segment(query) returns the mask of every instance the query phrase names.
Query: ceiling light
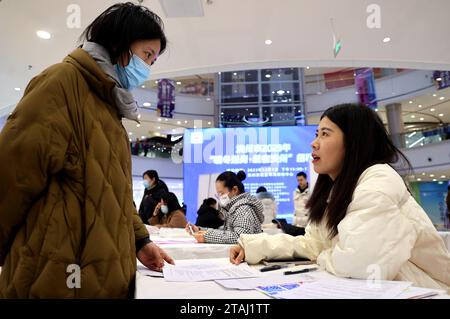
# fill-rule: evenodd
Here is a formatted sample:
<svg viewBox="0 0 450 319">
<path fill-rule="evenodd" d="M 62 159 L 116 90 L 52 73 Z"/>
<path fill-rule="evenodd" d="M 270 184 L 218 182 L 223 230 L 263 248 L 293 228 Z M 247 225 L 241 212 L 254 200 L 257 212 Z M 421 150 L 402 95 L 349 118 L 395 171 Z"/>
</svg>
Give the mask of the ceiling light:
<svg viewBox="0 0 450 319">
<path fill-rule="evenodd" d="M 376 108 L 375 111 L 378 112 L 378 108 Z"/>
<path fill-rule="evenodd" d="M 232 74 L 235 76 L 238 74 L 235 72 Z"/>
<path fill-rule="evenodd" d="M 270 78 L 272 76 L 270 74 L 266 74 L 265 76 L 266 78 Z"/>
<path fill-rule="evenodd" d="M 168 120 L 166 117 L 165 119 L 166 123 Z"/>
<path fill-rule="evenodd" d="M 138 119 L 141 119 L 141 114 L 138 114 L 137 118 L 138 116 Z"/>
<path fill-rule="evenodd" d="M 440 77 L 436 78 L 436 81 L 441 81 L 442 79 L 443 78 Z"/>
<path fill-rule="evenodd" d="M 130 136 L 134 134 L 131 132 L 128 133 Z"/>
<path fill-rule="evenodd" d="M 155 80 L 155 84 L 158 84 L 158 80 Z"/>
<path fill-rule="evenodd" d="M 51 38 L 51 34 L 49 32 L 42 30 L 38 30 L 36 33 L 39 38 L 47 40 Z"/>
<path fill-rule="evenodd" d="M 434 177 L 435 175 L 434 174 L 430 174 L 429 177 Z"/>
<path fill-rule="evenodd" d="M 194 129 L 198 128 L 196 127 L 198 126 L 194 126 Z"/>
<path fill-rule="evenodd" d="M 306 69 L 310 69 L 309 65 L 308 67 L 307 65 Z"/>
<path fill-rule="evenodd" d="M 434 94 L 431 96 L 435 97 L 438 95 Z"/>
<path fill-rule="evenodd" d="M 272 41 L 270 39 L 266 39 L 268 40 L 265 40 L 265 44 L 268 45 L 272 44 Z"/>
<path fill-rule="evenodd" d="M 442 113 L 440 113 L 439 116 L 442 117 L 445 115 Z"/>
<path fill-rule="evenodd" d="M 410 104 L 412 104 L 414 102 L 410 100 L 409 103 Z"/>
<path fill-rule="evenodd" d="M 211 122 L 208 122 L 208 125 L 211 125 Z"/>
<path fill-rule="evenodd" d="M 181 82 L 179 81 L 176 82 L 177 85 L 181 85 Z"/>
<path fill-rule="evenodd" d="M 424 176 L 427 174 L 424 172 L 421 174 Z"/>
<path fill-rule="evenodd" d="M 17 87 L 13 89 L 16 91 L 20 91 L 20 89 L 21 88 Z"/>
<path fill-rule="evenodd" d="M 439 100 L 444 100 L 446 98 L 444 97 L 440 97 Z"/>
<path fill-rule="evenodd" d="M 280 91 L 279 89 L 276 93 L 279 95 L 283 95 L 285 92 L 285 91 L 280 89 Z"/>
<path fill-rule="evenodd" d="M 435 111 L 435 108 L 431 108 L 430 111 L 433 112 Z"/>
<path fill-rule="evenodd" d="M 143 105 L 145 107 L 150 107 L 151 105 L 151 103 L 149 102 L 144 102 Z"/>
<path fill-rule="evenodd" d="M 136 123 L 136 127 L 138 127 L 138 128 L 142 125 L 138 123 L 137 125 Z"/>
<path fill-rule="evenodd" d="M 145 89 L 145 85 L 142 85 L 141 88 L 144 89 Z"/>
<path fill-rule="evenodd" d="M 177 124 L 180 125 L 181 123 L 181 121 L 177 121 Z"/>
<path fill-rule="evenodd" d="M 421 181 L 421 178 L 417 178 L 417 181 Z"/>
<path fill-rule="evenodd" d="M 141 136 L 141 139 L 145 139 L 145 136 Z"/>
<path fill-rule="evenodd" d="M 158 125 L 157 129 L 161 129 L 160 125 L 159 127 Z"/>
<path fill-rule="evenodd" d="M 383 40 L 384 43 L 387 43 L 391 41 L 391 38 L 389 37 L 385 37 Z"/>
<path fill-rule="evenodd" d="M 207 97 L 206 100 L 209 101 L 212 99 L 209 97 Z"/>
<path fill-rule="evenodd" d="M 433 182 L 436 182 L 437 180 L 438 179 L 433 179 Z"/>
<path fill-rule="evenodd" d="M 185 120 L 184 122 L 185 124 L 189 122 Z"/>
<path fill-rule="evenodd" d="M 158 118 L 159 123 L 162 119 L 160 118 Z"/>
<path fill-rule="evenodd" d="M 422 108 L 422 105 L 420 104 L 417 106 L 420 108 Z"/>
<path fill-rule="evenodd" d="M 421 116 L 420 121 L 424 121 L 424 118 L 422 117 Z"/>
<path fill-rule="evenodd" d="M 415 115 L 411 115 L 411 118 L 415 118 Z"/>
<path fill-rule="evenodd" d="M 446 176 L 444 175 L 442 175 L 441 178 L 446 178 Z"/>
</svg>

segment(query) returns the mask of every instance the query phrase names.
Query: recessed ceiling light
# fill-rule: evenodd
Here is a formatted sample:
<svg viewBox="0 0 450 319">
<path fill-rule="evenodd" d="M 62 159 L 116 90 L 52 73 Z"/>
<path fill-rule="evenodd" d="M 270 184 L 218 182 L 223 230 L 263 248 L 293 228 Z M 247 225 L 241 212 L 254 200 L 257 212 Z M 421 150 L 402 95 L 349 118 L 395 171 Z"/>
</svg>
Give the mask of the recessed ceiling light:
<svg viewBox="0 0 450 319">
<path fill-rule="evenodd" d="M 129 138 L 129 141 L 132 142 L 132 140 L 133 139 Z"/>
<path fill-rule="evenodd" d="M 391 41 L 391 38 L 389 37 L 385 37 L 383 40 L 384 43 L 387 43 Z"/>
<path fill-rule="evenodd" d="M 310 69 L 309 65 L 308 67 L 307 65 L 306 69 Z"/>
<path fill-rule="evenodd" d="M 378 108 L 376 108 L 375 111 L 378 112 Z"/>
<path fill-rule="evenodd" d="M 161 129 L 160 125 L 159 127 L 158 125 L 157 129 Z"/>
<path fill-rule="evenodd" d="M 422 108 L 422 105 L 420 104 L 417 106 L 420 108 Z"/>
<path fill-rule="evenodd" d="M 266 39 L 268 40 L 265 40 L 265 44 L 268 45 L 272 44 L 272 41 L 270 39 Z"/>
<path fill-rule="evenodd" d="M 409 103 L 410 104 L 412 104 L 414 102 L 410 100 Z"/>
<path fill-rule="evenodd" d="M 155 80 L 155 84 L 158 84 L 158 80 Z"/>
<path fill-rule="evenodd" d="M 428 175 L 431 177 L 432 177 L 436 176 L 433 174 Z"/>
<path fill-rule="evenodd" d="M 49 32 L 42 30 L 38 30 L 36 33 L 36 34 L 39 38 L 47 40 L 51 38 L 51 34 Z"/>
<path fill-rule="evenodd" d="M 440 97 L 439 100 L 444 100 L 446 98 L 444 97 Z"/>
<path fill-rule="evenodd" d="M 222 72 L 218 72 L 219 76 L 221 73 Z"/>
<path fill-rule="evenodd" d="M 168 120 L 166 117 L 165 119 L 166 123 Z"/>
<path fill-rule="evenodd" d="M 437 180 L 438 179 L 433 179 L 433 182 L 436 182 Z"/>
<path fill-rule="evenodd" d="M 134 134 L 131 132 L 128 133 L 130 136 Z"/>
<path fill-rule="evenodd" d="M 141 85 L 141 89 L 142 87 L 144 90 L 145 86 L 146 85 Z"/>
<path fill-rule="evenodd" d="M 424 121 L 424 118 L 422 117 L 421 116 L 420 121 Z"/>
<path fill-rule="evenodd" d="M 141 117 L 141 114 L 138 114 L 138 119 L 142 118 Z"/>
<path fill-rule="evenodd" d="M 415 115 L 411 115 L 411 118 L 415 118 Z"/>
<path fill-rule="evenodd" d="M 158 118 L 159 123 L 162 119 L 160 118 Z"/>
<path fill-rule="evenodd" d="M 442 175 L 441 178 L 446 178 L 446 176 L 444 175 Z"/>
<path fill-rule="evenodd" d="M 435 97 L 438 95 L 434 94 L 431 96 Z"/>
<path fill-rule="evenodd" d="M 435 108 L 431 108 L 430 111 L 433 112 L 435 111 Z"/>
<path fill-rule="evenodd" d="M 21 88 L 17 87 L 13 89 L 16 91 L 20 91 L 20 89 Z"/>
<path fill-rule="evenodd" d="M 445 115 L 442 113 L 440 113 L 439 116 L 442 117 Z"/>
<path fill-rule="evenodd" d="M 208 125 L 211 125 L 211 122 L 208 122 Z"/>
<path fill-rule="evenodd" d="M 442 79 L 443 78 L 440 77 L 436 78 L 436 81 L 441 81 Z"/>
<path fill-rule="evenodd" d="M 145 139 L 145 136 L 141 136 L 141 139 Z"/>
<path fill-rule="evenodd" d="M 136 123 L 136 127 L 140 128 L 138 127 L 142 126 L 138 123 L 137 125 Z"/>
<path fill-rule="evenodd" d="M 207 97 L 206 100 L 209 101 L 212 99 L 209 97 Z"/>
<path fill-rule="evenodd" d="M 180 125 L 181 123 L 181 121 L 177 121 L 177 124 Z"/>
<path fill-rule="evenodd" d="M 417 181 L 421 181 L 421 178 L 417 178 Z"/>
<path fill-rule="evenodd" d="M 270 74 L 266 74 L 265 76 L 266 78 L 270 78 L 272 76 Z"/>
<path fill-rule="evenodd" d="M 194 126 L 194 129 L 198 128 L 196 127 L 198 126 Z"/>
<path fill-rule="evenodd" d="M 185 124 L 189 122 L 185 120 L 184 122 Z"/>
<path fill-rule="evenodd" d="M 144 107 L 148 107 L 152 105 L 151 104 L 150 102 L 144 102 L 143 105 Z"/>
<path fill-rule="evenodd" d="M 177 85 L 181 85 L 181 82 L 179 81 L 176 82 Z"/>
<path fill-rule="evenodd" d="M 233 75 L 236 76 L 237 74 L 237 72 L 234 72 Z"/>
</svg>

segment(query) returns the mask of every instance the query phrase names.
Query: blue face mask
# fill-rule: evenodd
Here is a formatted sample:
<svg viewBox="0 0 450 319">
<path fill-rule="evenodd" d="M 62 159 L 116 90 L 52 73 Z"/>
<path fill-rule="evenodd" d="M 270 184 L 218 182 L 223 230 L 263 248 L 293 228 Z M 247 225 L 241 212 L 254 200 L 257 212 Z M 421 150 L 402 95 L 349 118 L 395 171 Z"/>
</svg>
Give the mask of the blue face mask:
<svg viewBox="0 0 450 319">
<path fill-rule="evenodd" d="M 161 205 L 161 211 L 163 214 L 167 214 L 169 210 L 168 211 L 168 206 L 166 205 Z"/>
<path fill-rule="evenodd" d="M 146 180 L 144 180 L 143 183 L 144 186 L 147 190 L 150 186 L 150 183 Z"/>
<path fill-rule="evenodd" d="M 136 88 L 144 83 L 150 76 L 150 66 L 135 54 L 133 54 L 126 68 L 116 63 L 115 68 L 117 73 L 121 84 L 124 89 L 130 90 Z"/>
</svg>

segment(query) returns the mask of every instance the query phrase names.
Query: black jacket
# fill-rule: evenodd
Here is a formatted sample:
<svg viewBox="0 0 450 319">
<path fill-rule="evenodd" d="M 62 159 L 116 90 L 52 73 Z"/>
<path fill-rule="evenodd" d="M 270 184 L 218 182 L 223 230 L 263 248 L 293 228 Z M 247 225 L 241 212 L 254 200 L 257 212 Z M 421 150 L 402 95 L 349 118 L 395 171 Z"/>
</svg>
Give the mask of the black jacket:
<svg viewBox="0 0 450 319">
<path fill-rule="evenodd" d="M 146 189 L 142 200 L 140 206 L 139 210 L 139 214 L 142 220 L 145 224 L 149 224 L 148 223 L 149 218 L 151 218 L 153 213 L 156 206 L 160 201 L 161 197 L 164 193 L 168 192 L 168 188 L 166 184 L 161 180 L 159 180 L 156 186 L 150 189 Z"/>
<path fill-rule="evenodd" d="M 207 205 L 202 205 L 197 212 L 198 216 L 196 221 L 196 225 L 201 227 L 214 228 L 216 229 L 223 225 L 224 221 L 219 217 L 219 211 Z"/>
</svg>

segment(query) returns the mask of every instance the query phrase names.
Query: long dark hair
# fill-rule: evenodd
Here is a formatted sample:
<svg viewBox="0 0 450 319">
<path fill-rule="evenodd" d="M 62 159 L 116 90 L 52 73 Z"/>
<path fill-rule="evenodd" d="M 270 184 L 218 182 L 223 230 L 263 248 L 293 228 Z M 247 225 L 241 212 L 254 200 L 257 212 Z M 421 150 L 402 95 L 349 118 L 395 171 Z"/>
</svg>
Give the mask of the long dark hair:
<svg viewBox="0 0 450 319">
<path fill-rule="evenodd" d="M 242 181 L 245 180 L 246 176 L 245 172 L 241 170 L 236 175 L 234 172 L 228 171 L 222 173 L 217 177 L 216 181 L 220 181 L 224 183 L 224 186 L 230 190 L 235 186 L 238 188 L 240 194 L 245 192 L 245 189 L 243 184 Z"/>
<path fill-rule="evenodd" d="M 111 6 L 98 16 L 85 30 L 80 37 L 80 42 L 85 40 L 99 44 L 107 50 L 110 56 L 112 64 L 115 64 L 121 55 L 129 52 L 131 44 L 138 40 L 150 40 L 159 39 L 161 46 L 159 56 L 166 50 L 167 40 L 164 31 L 164 26 L 161 18 L 146 7 L 128 2 L 126 3 L 119 3 Z"/>
<path fill-rule="evenodd" d="M 324 112 L 320 119 L 326 117 L 339 127 L 344 134 L 345 153 L 341 172 L 334 181 L 327 174 L 319 174 L 312 194 L 306 205 L 310 212 L 310 222 L 318 224 L 326 217 L 327 227 L 330 233 L 328 237 L 332 238 L 338 234 L 337 226 L 345 216 L 359 178 L 363 171 L 374 164 L 392 164 L 402 160 L 411 171 L 411 164 L 405 156 L 392 142 L 381 120 L 375 111 L 361 104 L 342 104 L 331 107 Z M 330 200 L 326 203 L 332 189 Z"/>
</svg>

